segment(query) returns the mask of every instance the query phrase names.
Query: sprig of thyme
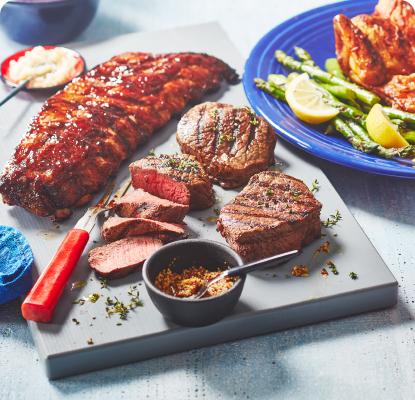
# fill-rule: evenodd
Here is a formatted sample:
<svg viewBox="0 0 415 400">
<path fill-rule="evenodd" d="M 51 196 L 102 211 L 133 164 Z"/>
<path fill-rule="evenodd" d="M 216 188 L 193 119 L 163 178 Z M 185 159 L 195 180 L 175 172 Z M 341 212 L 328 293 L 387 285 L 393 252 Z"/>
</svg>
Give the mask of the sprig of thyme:
<svg viewBox="0 0 415 400">
<path fill-rule="evenodd" d="M 156 156 L 156 154 L 154 150 L 155 149 L 151 149 L 149 152 L 149 155 L 154 156 Z"/>
<path fill-rule="evenodd" d="M 294 196 L 295 200 L 298 200 L 302 193 L 302 191 L 300 190 L 294 190 L 290 191 L 290 195 L 291 194 Z"/>
<path fill-rule="evenodd" d="M 129 304 L 125 305 L 114 296 L 116 301 L 115 302 L 108 297 L 106 303 L 108 305 L 113 307 L 113 309 L 109 311 L 109 307 L 106 307 L 107 313 L 109 315 L 119 313 L 121 319 L 125 319 L 130 308 L 130 310 L 138 306 L 143 306 L 139 299 L 139 293 L 137 289 L 137 285 L 133 286 L 130 286 L 130 290 L 127 294 L 132 298 Z"/>
<path fill-rule="evenodd" d="M 357 274 L 353 272 L 350 272 L 349 275 L 351 278 L 351 279 L 355 279 L 353 280 L 357 279 Z"/>
<path fill-rule="evenodd" d="M 321 224 L 325 227 L 331 226 L 337 224 L 337 222 L 341 220 L 342 218 L 338 210 L 337 209 L 334 215 L 331 215 L 329 216 L 333 218 L 331 221 L 329 217 L 326 221 L 321 220 Z"/>
<path fill-rule="evenodd" d="M 105 288 L 107 287 L 108 281 L 107 279 L 103 277 L 99 277 L 100 280 L 104 280 L 103 281 L 101 284 L 101 289 Z"/>
<path fill-rule="evenodd" d="M 316 186 L 320 184 L 319 183 L 317 179 L 312 183 L 312 187 L 311 192 L 314 193 L 314 191 L 318 191 L 319 190 L 319 186 Z"/>
<path fill-rule="evenodd" d="M 72 302 L 72 304 L 76 304 L 83 305 L 85 302 L 85 300 L 80 298 L 79 299 Z"/>
<path fill-rule="evenodd" d="M 180 171 L 184 168 L 188 166 L 195 168 L 197 168 L 200 166 L 195 162 L 182 162 L 179 167 L 178 170 L 179 171 Z"/>
</svg>

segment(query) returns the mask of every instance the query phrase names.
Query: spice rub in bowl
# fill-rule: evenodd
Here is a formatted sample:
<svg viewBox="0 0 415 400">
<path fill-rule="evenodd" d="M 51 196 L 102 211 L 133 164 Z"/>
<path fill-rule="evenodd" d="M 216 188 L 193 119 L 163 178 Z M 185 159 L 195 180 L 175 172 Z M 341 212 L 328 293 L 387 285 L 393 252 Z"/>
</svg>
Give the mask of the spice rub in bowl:
<svg viewBox="0 0 415 400">
<path fill-rule="evenodd" d="M 164 293 L 176 297 L 190 297 L 198 290 L 205 281 L 209 281 L 219 276 L 223 272 L 219 268 L 217 272 L 207 270 L 201 266 L 198 268 L 192 265 L 191 269 L 185 269 L 180 274 L 172 272 L 170 268 L 159 273 L 155 282 L 155 287 Z M 201 297 L 203 298 L 215 296 L 224 293 L 233 286 L 235 282 L 235 278 L 231 277 L 224 277 L 224 278 L 208 287 L 207 292 Z"/>
</svg>

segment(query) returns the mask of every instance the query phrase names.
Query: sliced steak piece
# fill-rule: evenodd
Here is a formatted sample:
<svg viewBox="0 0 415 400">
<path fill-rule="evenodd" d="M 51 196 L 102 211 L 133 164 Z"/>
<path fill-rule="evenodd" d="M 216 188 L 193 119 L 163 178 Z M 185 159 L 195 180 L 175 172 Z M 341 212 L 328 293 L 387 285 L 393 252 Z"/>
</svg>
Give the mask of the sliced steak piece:
<svg viewBox="0 0 415 400">
<path fill-rule="evenodd" d="M 204 209 L 213 205 L 215 196 L 212 185 L 201 163 L 198 162 L 195 157 L 187 154 L 177 155 L 162 155 L 155 157 L 150 157 L 139 160 L 130 165 L 130 171 L 132 180 L 132 184 L 135 189 L 140 188 L 156 196 L 178 203 L 190 206 L 190 209 Z"/>
<path fill-rule="evenodd" d="M 181 223 L 189 210 L 189 206 L 172 202 L 171 201 L 159 198 L 148 193 L 141 189 L 137 189 L 114 202 L 114 210 L 120 217 L 133 218 L 144 218 L 159 221 L 175 223 Z"/>
<path fill-rule="evenodd" d="M 158 238 L 164 242 L 167 242 L 177 238 L 185 233 L 182 225 L 168 223 L 139 218 L 130 218 L 110 217 L 103 225 L 101 229 L 101 235 L 103 239 L 109 242 L 113 242 L 129 236 L 146 235 Z"/>
<path fill-rule="evenodd" d="M 177 130 L 177 140 L 183 153 L 194 155 L 204 166 L 211 180 L 218 183 L 225 188 L 233 188 L 247 183 L 251 176 L 261 171 L 268 170 L 268 166 L 275 162 L 274 153 L 277 137 L 275 131 L 262 117 L 256 116 L 253 110 L 248 107 L 235 107 L 231 105 L 212 102 L 205 102 L 194 107 L 182 117 Z"/>
<path fill-rule="evenodd" d="M 148 236 L 132 236 L 104 246 L 96 248 L 90 251 L 88 260 L 91 267 L 96 270 L 99 274 L 110 279 L 118 279 L 126 276 L 126 275 L 140 270 L 144 262 L 152 253 L 163 245 L 159 239 Z"/>
<path fill-rule="evenodd" d="M 226 239 L 231 248 L 238 252 L 246 262 L 260 259 L 292 250 L 299 250 L 302 245 L 308 244 L 315 238 L 321 236 L 320 212 L 322 207 L 321 203 L 316 200 L 311 192 L 302 181 L 285 174 L 271 171 L 255 174 L 241 193 L 221 209 L 218 224 L 219 231 Z"/>
</svg>

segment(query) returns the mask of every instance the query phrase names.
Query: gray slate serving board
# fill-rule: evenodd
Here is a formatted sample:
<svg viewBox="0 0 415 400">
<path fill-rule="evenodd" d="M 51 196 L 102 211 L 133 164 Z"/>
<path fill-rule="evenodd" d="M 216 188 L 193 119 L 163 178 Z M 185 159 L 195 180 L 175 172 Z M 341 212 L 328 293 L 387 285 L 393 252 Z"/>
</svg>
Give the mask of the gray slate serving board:
<svg viewBox="0 0 415 400">
<path fill-rule="evenodd" d="M 104 217 L 99 218 L 83 255 L 58 305 L 52 322 L 48 324 L 28 322 L 48 378 L 53 379 L 201 347 L 391 306 L 397 303 L 398 286 L 397 282 L 326 177 L 314 163 L 312 157 L 279 139 L 275 152 L 278 163 L 274 168 L 301 179 L 309 186 L 317 178 L 320 188 L 314 195 L 323 203 L 322 218 L 326 219 L 338 209 L 343 218 L 336 226 L 323 229 L 324 236 L 303 249 L 301 256 L 281 266 L 250 274 L 239 302 L 231 315 L 215 325 L 202 328 L 182 328 L 164 319 L 151 302 L 139 273 L 111 282 L 108 288 L 101 289 L 101 282 L 88 265 L 87 254 L 91 249 L 104 243 L 98 232 Z M 218 24 L 213 23 L 157 32 L 135 33 L 93 43 L 78 43 L 71 46 L 83 55 L 89 68 L 123 52 L 138 51 L 155 53 L 188 51 L 208 53 L 222 59 L 242 74 L 244 61 Z M 85 212 L 86 207 L 78 208 L 69 220 L 58 224 L 19 208 L 0 204 L 0 223 L 18 228 L 27 238 L 33 250 L 35 262 L 33 275 L 35 280 L 49 262 L 67 232 Z M 2 142 L 0 149 L 0 165 L 4 165 L 31 119 L 48 96 L 41 94 L 22 93 L 0 108 L 0 135 Z M 128 179 L 128 166 L 130 162 L 146 156 L 150 149 L 167 154 L 179 151 L 175 139 L 177 121 L 172 120 L 148 142 L 136 150 L 132 159 L 123 163 L 118 175 L 116 189 Z M 225 242 L 216 229 L 216 223 L 207 221 L 208 216 L 216 216 L 212 209 L 192 212 L 186 217 L 186 231 L 194 238 L 204 238 Z M 129 312 L 127 320 L 121 322 L 117 315 L 107 317 L 104 304 L 106 296 L 115 297 L 127 303 L 129 286 L 138 283 L 143 306 Z M 242 85 L 230 86 L 224 83 L 219 92 L 205 97 L 204 100 L 218 101 L 238 106 L 247 105 Z M 214 207 L 221 208 L 238 192 L 232 190 L 226 191 L 215 185 L 218 202 Z M 85 302 L 84 306 L 72 305 L 73 301 L 88 293 L 98 293 L 103 295 L 96 303 Z M 326 279 L 319 273 L 329 259 L 338 266 L 339 275 L 330 274 Z M 292 266 L 301 264 L 309 268 L 309 277 L 292 277 Z M 313 259 L 314 252 L 326 241 L 330 241 L 330 254 L 323 252 Z M 80 280 L 87 280 L 87 286 L 71 291 L 71 283 Z M 350 270 L 358 274 L 358 280 L 352 280 L 349 276 Z M 1 85 L 0 97 L 4 96 L 8 89 Z M 93 345 L 86 343 L 92 337 Z M 80 321 L 76 326 L 73 317 Z M 101 196 L 97 193 L 94 202 Z"/>
</svg>

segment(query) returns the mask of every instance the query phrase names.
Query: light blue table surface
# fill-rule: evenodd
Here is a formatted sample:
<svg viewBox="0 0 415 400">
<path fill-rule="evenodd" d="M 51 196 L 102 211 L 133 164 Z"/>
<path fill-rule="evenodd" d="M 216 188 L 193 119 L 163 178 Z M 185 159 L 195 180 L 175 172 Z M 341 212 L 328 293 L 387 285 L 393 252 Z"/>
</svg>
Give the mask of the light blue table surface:
<svg viewBox="0 0 415 400">
<path fill-rule="evenodd" d="M 0 399 L 31 399 L 78 398 L 97 399 L 108 398 L 191 399 L 195 398 L 224 399 L 409 399 L 415 399 L 414 266 L 415 181 L 378 176 L 319 160 L 319 164 L 337 190 L 400 284 L 398 305 L 392 308 L 202 349 L 49 382 L 41 366 L 25 320 L 21 317 L 19 300 L 12 301 L 0 306 Z M 299 13 L 331 2 L 299 0 L 265 0 L 249 1 L 211 0 L 207 2 L 196 0 L 121 0 L 102 0 L 93 23 L 77 40 L 94 40 L 132 32 L 164 29 L 218 20 L 244 58 L 248 57 L 250 50 L 265 33 L 281 22 Z M 0 32 L 0 59 L 24 46 L 11 41 Z"/>
</svg>

